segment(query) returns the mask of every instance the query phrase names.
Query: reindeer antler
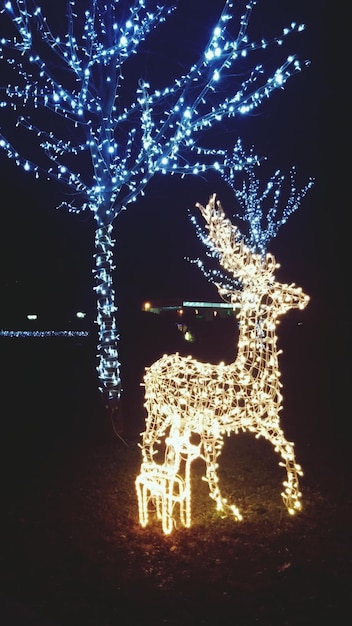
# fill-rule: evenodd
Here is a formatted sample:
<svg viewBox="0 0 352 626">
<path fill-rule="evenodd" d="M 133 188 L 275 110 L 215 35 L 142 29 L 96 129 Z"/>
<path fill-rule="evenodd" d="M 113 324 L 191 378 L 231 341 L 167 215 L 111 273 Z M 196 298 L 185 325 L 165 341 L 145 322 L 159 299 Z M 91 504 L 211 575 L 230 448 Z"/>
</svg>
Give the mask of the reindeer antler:
<svg viewBox="0 0 352 626">
<path fill-rule="evenodd" d="M 245 245 L 243 236 L 237 227 L 227 218 L 219 200 L 216 199 L 216 193 L 209 197 L 209 203 L 205 207 L 199 203 L 196 204 L 206 222 L 206 228 L 209 234 L 208 236 L 215 249 L 219 255 L 221 265 L 235 277 L 247 282 L 260 267 L 262 271 L 265 270 L 272 273 L 277 266 L 274 257 L 268 253 L 264 258 L 259 254 L 252 253 L 250 249 Z"/>
<path fill-rule="evenodd" d="M 237 276 L 239 265 L 237 269 L 237 263 L 238 257 L 243 255 L 245 246 L 240 231 L 226 217 L 220 201 L 216 199 L 216 194 L 213 194 L 210 198 L 208 203 L 205 207 L 199 203 L 196 204 L 206 222 L 206 228 L 209 234 L 209 238 L 219 255 L 222 266 L 228 271 Z"/>
</svg>

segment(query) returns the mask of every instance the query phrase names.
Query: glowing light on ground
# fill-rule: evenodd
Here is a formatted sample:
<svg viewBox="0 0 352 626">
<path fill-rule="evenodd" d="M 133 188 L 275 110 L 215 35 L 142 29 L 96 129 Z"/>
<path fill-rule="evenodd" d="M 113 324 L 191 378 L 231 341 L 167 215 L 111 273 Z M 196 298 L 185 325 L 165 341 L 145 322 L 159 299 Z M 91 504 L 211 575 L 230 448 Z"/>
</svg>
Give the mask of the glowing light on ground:
<svg viewBox="0 0 352 626">
<path fill-rule="evenodd" d="M 78 331 L 64 330 L 60 331 L 50 330 L 37 330 L 33 331 L 23 330 L 0 330 L 0 336 L 10 338 L 36 338 L 59 337 L 88 337 L 89 333 L 88 331 Z"/>
</svg>

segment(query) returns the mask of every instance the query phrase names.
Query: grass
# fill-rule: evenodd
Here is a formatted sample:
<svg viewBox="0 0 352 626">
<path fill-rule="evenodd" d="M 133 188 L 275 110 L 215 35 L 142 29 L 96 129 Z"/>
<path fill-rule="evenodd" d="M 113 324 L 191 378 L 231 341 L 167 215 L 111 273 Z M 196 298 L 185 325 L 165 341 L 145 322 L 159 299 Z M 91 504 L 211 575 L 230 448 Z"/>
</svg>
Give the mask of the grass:
<svg viewBox="0 0 352 626">
<path fill-rule="evenodd" d="M 337 393 L 328 404 L 318 373 L 314 382 L 309 360 L 302 361 L 304 368 L 292 366 L 284 381 L 285 400 L 282 423 L 287 436 L 296 443 L 297 460 L 305 471 L 301 481 L 303 509 L 299 516 L 289 517 L 280 496 L 284 475 L 277 456 L 268 443 L 245 433 L 227 438 L 220 459 L 220 483 L 224 496 L 234 500 L 244 517 L 243 522 L 219 518 L 202 477 L 205 467 L 197 460 L 192 469 L 192 528 L 177 527 L 170 536 L 163 535 L 160 523 L 154 520 L 144 529 L 139 526 L 134 481 L 140 466 L 139 432 L 143 429 L 143 417 L 135 415 L 143 400 L 131 385 L 124 395 L 126 422 L 137 425 L 128 432 L 126 447 L 104 420 L 94 391 L 96 384 L 89 348 L 55 344 L 37 344 L 19 349 L 2 345 L 2 357 L 7 366 L 2 375 L 1 404 L 2 411 L 1 464 L 0 571 L 1 593 L 30 609 L 38 616 L 61 626 L 136 626 L 214 626 L 231 623 L 237 626 L 306 626 L 321 623 L 345 623 L 350 610 L 352 552 L 351 529 L 352 518 L 351 469 L 348 437 L 344 433 Z M 331 416 L 341 429 L 331 430 Z M 322 410 L 315 405 L 316 398 L 322 398 Z"/>
<path fill-rule="evenodd" d="M 126 624 L 215 625 L 232 619 L 234 623 L 246 626 L 254 624 L 288 626 L 317 623 L 323 619 L 339 622 L 348 606 L 351 583 L 351 497 L 345 477 L 337 472 L 337 482 L 331 486 L 315 465 L 319 480 L 314 479 L 314 461 L 302 481 L 304 511 L 293 518 L 288 515 L 280 499 L 281 484 L 284 477 L 275 454 L 268 443 L 245 434 L 233 436 L 226 440 L 220 463 L 220 478 L 222 491 L 229 499 L 234 498 L 244 517 L 242 522 L 219 518 L 203 480 L 204 466 L 199 460 L 194 463 L 192 474 L 192 528 L 178 527 L 167 537 L 162 532 L 160 523 L 154 520 L 143 530 L 139 525 L 134 482 L 141 461 L 137 438 L 130 440 L 127 448 L 105 427 L 65 448 L 61 445 L 45 462 L 40 472 L 17 471 L 17 482 L 3 494 L 1 565 L 2 591 L 60 625 L 111 626 L 120 623 Z"/>
</svg>

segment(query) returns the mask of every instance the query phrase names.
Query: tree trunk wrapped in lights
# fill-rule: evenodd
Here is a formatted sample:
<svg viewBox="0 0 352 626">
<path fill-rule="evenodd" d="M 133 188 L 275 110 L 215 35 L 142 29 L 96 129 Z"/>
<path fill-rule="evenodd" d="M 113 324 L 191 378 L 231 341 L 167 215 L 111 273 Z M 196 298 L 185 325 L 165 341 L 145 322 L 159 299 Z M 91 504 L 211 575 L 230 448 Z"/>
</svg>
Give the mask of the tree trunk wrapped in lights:
<svg viewBox="0 0 352 626">
<path fill-rule="evenodd" d="M 225 435 L 247 431 L 270 442 L 280 457 L 280 463 L 286 470 L 282 499 L 289 513 L 293 514 L 301 509 L 301 495 L 298 478 L 302 471 L 295 458 L 294 445 L 286 439 L 280 424 L 279 413 L 283 409 L 276 333 L 278 318 L 293 308 L 304 309 L 310 298 L 293 284 L 282 284 L 275 279 L 275 271 L 279 266 L 271 254 L 255 254 L 247 247 L 239 230 L 227 219 L 219 202 L 212 195 L 207 206 L 197 205 L 206 223 L 209 241 L 223 268 L 234 280 L 237 288 L 218 283 L 219 294 L 233 305 L 234 310 L 238 310 L 239 332 L 237 355 L 233 363 L 218 365 L 200 362 L 191 357 L 183 357 L 178 354 L 165 355 L 146 369 L 144 380 L 147 415 L 145 431 L 142 435 L 142 465 L 136 483 L 140 524 L 147 526 L 151 505 L 155 506 L 156 515 L 161 521 L 164 533 L 169 534 L 177 523 L 176 511 L 179 506 L 181 524 L 191 526 L 190 464 L 197 457 L 204 459 L 206 468 L 205 479 L 208 483 L 210 495 L 221 515 L 232 514 L 239 521 L 243 517 L 235 503 L 228 503 L 220 491 L 217 467 Z M 194 445 L 194 436 L 199 437 L 199 445 Z"/>
<path fill-rule="evenodd" d="M 120 394 L 121 382 L 119 375 L 120 370 L 118 361 L 117 340 L 118 339 L 115 314 L 116 309 L 115 302 L 115 295 L 112 283 L 112 274 L 114 267 L 112 262 L 113 254 L 114 242 L 111 237 L 112 225 L 106 227 L 97 228 L 95 235 L 95 248 L 97 252 L 95 255 L 96 265 L 95 274 L 97 301 L 97 322 L 99 330 L 98 356 L 99 360 L 98 368 L 99 376 L 102 386 L 100 390 L 106 398 L 108 402 L 112 404 Z"/>
<path fill-rule="evenodd" d="M 205 173 L 210 170 L 222 173 L 226 165 L 226 153 L 219 145 L 216 149 L 201 144 L 207 129 L 224 119 L 249 113 L 263 102 L 274 90 L 283 88 L 290 77 L 300 71 L 306 62 L 301 63 L 295 55 L 287 53 L 285 43 L 291 34 L 301 32 L 304 26 L 294 23 L 283 30 L 281 36 L 268 40 L 248 41 L 247 28 L 256 0 L 238 3 L 242 12 L 235 18 L 233 0 L 224 0 L 224 7 L 198 60 L 181 77 L 171 77 L 169 86 L 154 90 L 146 80 L 142 42 L 176 9 L 177 1 L 136 0 L 130 3 L 120 0 L 89 0 L 85 3 L 67 0 L 66 9 L 67 27 L 62 37 L 63 24 L 57 19 L 58 3 L 43 2 L 49 15 L 55 9 L 52 28 L 35 0 L 6 0 L 0 13 L 0 58 L 6 82 L 0 101 L 1 115 L 6 118 L 0 133 L 0 147 L 6 156 L 36 177 L 59 181 L 72 198 L 72 202 L 64 201 L 59 206 L 74 212 L 90 211 L 96 223 L 96 267 L 97 321 L 99 328 L 99 365 L 100 387 L 107 404 L 119 400 L 121 387 L 112 272 L 113 242 L 110 238 L 112 224 L 121 211 L 140 196 L 155 172 L 180 175 Z M 256 56 L 274 47 L 285 55 L 277 66 L 267 68 L 255 61 Z M 131 80 L 124 80 L 127 69 L 131 71 Z"/>
</svg>

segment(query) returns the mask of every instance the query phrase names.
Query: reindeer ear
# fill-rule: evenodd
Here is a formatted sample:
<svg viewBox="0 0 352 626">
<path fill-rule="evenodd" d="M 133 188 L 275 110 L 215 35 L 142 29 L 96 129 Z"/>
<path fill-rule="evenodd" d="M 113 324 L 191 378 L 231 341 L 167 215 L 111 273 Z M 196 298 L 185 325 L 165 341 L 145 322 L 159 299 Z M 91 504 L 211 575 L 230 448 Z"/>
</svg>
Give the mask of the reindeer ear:
<svg viewBox="0 0 352 626">
<path fill-rule="evenodd" d="M 264 267 L 266 271 L 273 273 L 275 270 L 275 269 L 279 267 L 279 264 L 277 264 L 274 255 L 267 253 L 265 257 Z"/>
</svg>

